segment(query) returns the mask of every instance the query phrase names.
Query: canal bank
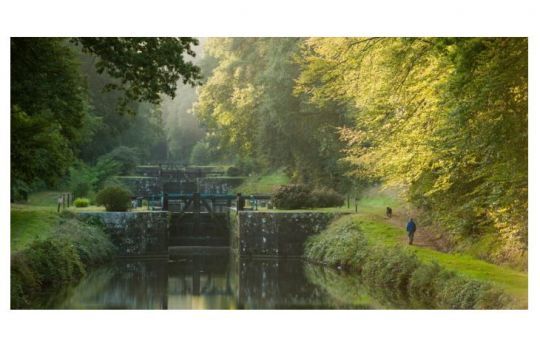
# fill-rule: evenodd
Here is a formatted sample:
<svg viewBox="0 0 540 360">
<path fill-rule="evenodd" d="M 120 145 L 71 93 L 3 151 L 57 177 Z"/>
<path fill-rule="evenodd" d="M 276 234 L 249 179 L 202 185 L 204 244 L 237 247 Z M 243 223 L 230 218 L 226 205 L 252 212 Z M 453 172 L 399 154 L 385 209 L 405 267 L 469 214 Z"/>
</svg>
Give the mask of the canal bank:
<svg viewBox="0 0 540 360">
<path fill-rule="evenodd" d="M 348 271 L 357 275 L 376 298 L 392 303 L 402 303 L 405 308 L 469 309 L 527 309 L 527 275 L 509 268 L 498 266 L 460 254 L 447 254 L 414 246 L 402 245 L 399 240 L 402 235 L 403 230 L 375 219 L 371 216 L 356 214 L 343 217 L 335 221 L 319 234 L 310 238 L 307 242 L 305 255 L 308 260 Z"/>
</svg>

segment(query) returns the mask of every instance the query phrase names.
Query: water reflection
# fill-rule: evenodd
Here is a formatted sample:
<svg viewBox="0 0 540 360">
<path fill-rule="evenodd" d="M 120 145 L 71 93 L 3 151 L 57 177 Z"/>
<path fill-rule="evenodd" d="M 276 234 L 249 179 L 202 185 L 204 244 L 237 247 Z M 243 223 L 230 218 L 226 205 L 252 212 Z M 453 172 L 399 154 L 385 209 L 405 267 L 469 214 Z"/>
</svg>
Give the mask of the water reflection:
<svg viewBox="0 0 540 360">
<path fill-rule="evenodd" d="M 382 307 L 378 303 L 369 297 L 357 277 L 339 273 L 330 269 L 305 263 L 300 260 L 284 259 L 239 259 L 232 257 L 227 253 L 210 255 L 192 254 L 184 254 L 173 261 L 163 260 L 143 260 L 117 261 L 113 264 L 94 270 L 75 287 L 66 292 L 64 300 L 57 303 L 54 307 L 72 309 L 261 309 L 350 308 L 362 309 Z"/>
</svg>

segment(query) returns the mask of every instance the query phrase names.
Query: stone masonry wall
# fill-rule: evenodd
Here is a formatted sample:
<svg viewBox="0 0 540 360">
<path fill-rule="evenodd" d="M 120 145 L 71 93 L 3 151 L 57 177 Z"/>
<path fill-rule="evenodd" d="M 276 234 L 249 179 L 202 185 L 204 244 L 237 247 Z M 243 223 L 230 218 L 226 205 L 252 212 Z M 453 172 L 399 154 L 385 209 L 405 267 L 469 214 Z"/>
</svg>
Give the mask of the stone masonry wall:
<svg viewBox="0 0 540 360">
<path fill-rule="evenodd" d="M 117 256 L 166 255 L 168 248 L 168 212 L 82 212 L 77 214 L 81 220 L 101 224 L 110 236 L 118 251 Z"/>
<path fill-rule="evenodd" d="M 303 256 L 305 242 L 308 237 L 321 231 L 334 219 L 342 214 L 335 213 L 313 212 L 260 212 L 244 211 L 240 212 L 232 211 L 230 218 L 231 243 L 234 252 L 241 256 L 272 256 L 295 257 Z"/>
</svg>

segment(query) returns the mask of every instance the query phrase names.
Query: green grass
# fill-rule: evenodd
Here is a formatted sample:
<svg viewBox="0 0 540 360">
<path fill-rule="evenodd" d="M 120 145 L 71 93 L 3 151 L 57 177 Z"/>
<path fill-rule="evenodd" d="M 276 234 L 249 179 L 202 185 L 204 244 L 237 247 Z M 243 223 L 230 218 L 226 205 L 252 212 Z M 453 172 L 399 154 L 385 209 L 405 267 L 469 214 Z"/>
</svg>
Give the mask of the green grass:
<svg viewBox="0 0 540 360">
<path fill-rule="evenodd" d="M 436 261 L 445 268 L 476 280 L 488 281 L 493 283 L 515 297 L 522 306 L 527 304 L 528 290 L 528 274 L 504 266 L 496 265 L 473 257 L 467 254 L 455 253 L 444 253 L 429 248 L 403 245 L 418 256 L 421 261 L 426 262 Z M 400 240 L 404 235 L 404 230 L 386 222 L 383 216 L 386 205 L 395 208 L 405 206 L 404 203 L 385 193 L 362 199 L 359 204 L 359 215 L 354 215 L 359 226 L 366 235 L 368 241 L 389 246 L 404 243 Z"/>
<path fill-rule="evenodd" d="M 252 176 L 248 177 L 243 183 L 234 190 L 236 192 L 240 192 L 245 195 L 256 194 L 270 194 L 281 185 L 289 184 L 290 180 L 289 177 L 281 170 L 279 170 L 268 174 Z"/>
<path fill-rule="evenodd" d="M 42 240 L 48 237 L 54 229 L 58 222 L 59 216 L 57 212 L 57 197 L 63 193 L 59 191 L 43 191 L 30 194 L 27 203 L 15 204 L 11 204 L 11 252 L 24 249 L 32 242 L 38 240 Z M 105 208 L 101 206 L 91 206 L 83 208 L 78 208 L 71 206 L 65 209 L 70 212 L 105 211 Z"/>
<path fill-rule="evenodd" d="M 335 213 L 339 213 L 350 214 L 354 213 L 354 208 L 349 208 L 345 207 L 339 207 L 319 208 L 297 209 L 292 209 L 288 210 L 284 209 L 273 209 L 259 208 L 259 211 L 267 212 L 280 213 L 305 213 L 314 212 Z"/>
<path fill-rule="evenodd" d="M 22 208 L 19 206 L 12 207 L 11 212 L 11 252 L 21 250 L 37 239 L 45 239 L 52 231 L 58 222 L 58 214 L 50 209 L 42 207 L 32 207 Z"/>
<path fill-rule="evenodd" d="M 40 192 L 33 193 L 29 195 L 27 205 L 46 207 L 55 209 L 57 205 L 57 200 L 59 196 L 66 192 L 58 191 L 42 191 Z"/>
</svg>

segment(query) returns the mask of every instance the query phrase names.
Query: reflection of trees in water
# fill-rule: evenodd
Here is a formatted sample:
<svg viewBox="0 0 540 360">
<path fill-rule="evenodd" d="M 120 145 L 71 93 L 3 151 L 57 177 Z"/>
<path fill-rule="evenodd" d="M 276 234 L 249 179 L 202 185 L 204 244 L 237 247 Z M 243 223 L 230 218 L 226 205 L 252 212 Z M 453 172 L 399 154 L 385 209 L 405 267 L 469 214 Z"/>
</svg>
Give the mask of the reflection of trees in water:
<svg viewBox="0 0 540 360">
<path fill-rule="evenodd" d="M 157 309 L 166 307 L 166 295 L 167 287 L 166 278 L 167 274 L 166 261 L 151 261 L 121 262 L 109 266 L 105 266 L 90 272 L 77 286 L 70 291 L 69 300 L 62 304 L 60 308 L 105 308 L 109 309 L 120 308 L 134 308 Z"/>
<path fill-rule="evenodd" d="M 366 306 L 366 308 L 414 308 L 414 307 L 407 295 L 399 291 L 375 284 L 363 282 L 361 274 L 355 274 L 338 271 L 324 266 L 306 263 L 305 270 L 306 276 L 308 280 L 323 289 L 338 303 L 347 307 L 347 304 L 358 306 Z"/>
<path fill-rule="evenodd" d="M 92 270 L 76 287 L 66 289 L 61 293 L 51 297 L 43 304 L 43 308 L 76 308 L 80 309 L 103 308 L 153 309 L 176 308 L 216 308 L 220 309 L 235 308 L 270 309 L 275 308 L 347 308 L 368 309 L 388 307 L 397 308 L 410 306 L 400 301 L 400 295 L 384 288 L 363 283 L 359 274 L 348 274 L 326 267 L 310 264 L 297 259 L 236 259 L 231 261 L 228 256 L 219 256 L 187 256 L 179 261 L 169 262 L 165 260 L 139 261 L 121 261 Z"/>
<path fill-rule="evenodd" d="M 342 273 L 324 266 L 305 263 L 304 270 L 307 280 L 322 289 L 335 305 L 336 308 L 356 308 L 375 309 L 383 307 L 369 295 L 368 292 L 358 276 Z"/>
<path fill-rule="evenodd" d="M 317 288 L 307 282 L 302 270 L 303 263 L 299 260 L 276 259 L 238 259 L 239 284 L 238 299 L 241 308 L 261 309 L 284 308 L 304 308 L 323 307 L 320 294 Z"/>
</svg>

